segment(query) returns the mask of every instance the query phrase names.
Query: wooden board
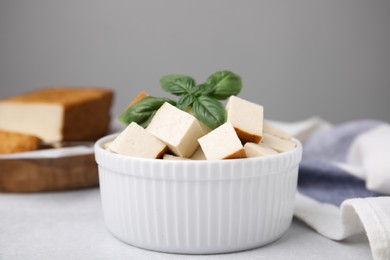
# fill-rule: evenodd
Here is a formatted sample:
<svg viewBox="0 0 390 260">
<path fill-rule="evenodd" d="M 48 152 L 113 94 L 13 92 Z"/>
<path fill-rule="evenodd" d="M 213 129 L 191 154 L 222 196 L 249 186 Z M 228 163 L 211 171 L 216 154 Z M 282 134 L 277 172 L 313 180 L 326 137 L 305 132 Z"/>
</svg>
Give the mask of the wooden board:
<svg viewBox="0 0 390 260">
<path fill-rule="evenodd" d="M 55 191 L 84 188 L 97 186 L 99 182 L 98 175 L 97 165 L 94 158 L 94 154 L 85 154 L 54 158 L 13 159 L 0 159 L 0 192 L 30 192 Z"/>
</svg>

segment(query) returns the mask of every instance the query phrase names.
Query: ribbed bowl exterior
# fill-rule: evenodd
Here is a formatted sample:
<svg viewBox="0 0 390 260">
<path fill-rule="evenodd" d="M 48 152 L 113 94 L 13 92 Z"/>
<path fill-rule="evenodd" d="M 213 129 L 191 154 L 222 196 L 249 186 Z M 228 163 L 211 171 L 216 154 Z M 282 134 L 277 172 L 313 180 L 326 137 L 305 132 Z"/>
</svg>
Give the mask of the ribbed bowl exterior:
<svg viewBox="0 0 390 260">
<path fill-rule="evenodd" d="M 299 142 L 295 150 L 273 156 L 243 159 L 216 161 L 178 161 L 147 159 L 123 156 L 106 151 L 101 146 L 116 136 L 112 135 L 101 139 L 95 145 L 95 154 L 99 169 L 99 177 L 103 212 L 106 225 L 112 234 L 124 242 L 139 247 L 156 251 L 191 254 L 208 254 L 233 252 L 262 246 L 280 237 L 290 226 L 293 214 L 294 200 L 297 184 L 298 165 L 301 159 L 302 148 Z"/>
</svg>

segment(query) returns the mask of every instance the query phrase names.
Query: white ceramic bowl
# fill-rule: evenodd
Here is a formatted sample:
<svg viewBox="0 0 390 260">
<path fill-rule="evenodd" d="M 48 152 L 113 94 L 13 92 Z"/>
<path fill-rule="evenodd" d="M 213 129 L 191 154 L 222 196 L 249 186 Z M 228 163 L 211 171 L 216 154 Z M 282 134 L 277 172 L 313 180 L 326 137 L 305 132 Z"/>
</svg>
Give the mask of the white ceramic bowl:
<svg viewBox="0 0 390 260">
<path fill-rule="evenodd" d="M 282 236 L 291 224 L 297 181 L 298 166 L 301 159 L 302 149 L 301 144 L 296 140 L 297 146 L 294 150 L 272 156 L 242 159 L 211 161 L 178 161 L 137 158 L 115 154 L 102 148 L 103 144 L 113 140 L 116 135 L 111 135 L 98 140 L 95 146 L 95 155 L 99 170 L 99 178 L 104 219 L 109 230 L 114 236 L 131 245 L 142 248 L 170 253 L 203 254 L 225 253 L 255 248 L 271 242 Z"/>
</svg>

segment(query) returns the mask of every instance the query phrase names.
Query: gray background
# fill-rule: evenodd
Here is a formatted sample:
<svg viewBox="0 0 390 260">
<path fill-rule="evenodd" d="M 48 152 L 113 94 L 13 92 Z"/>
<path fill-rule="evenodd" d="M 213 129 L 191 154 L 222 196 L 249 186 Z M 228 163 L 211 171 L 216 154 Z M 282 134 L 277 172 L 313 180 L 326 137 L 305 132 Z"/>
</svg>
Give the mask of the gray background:
<svg viewBox="0 0 390 260">
<path fill-rule="evenodd" d="M 164 1 L 124 0 L 97 1 L 87 0 L 8 0 L 0 0 L 0 98 L 44 86 L 55 85 L 99 85 L 114 88 L 117 94 L 113 111 L 115 117 L 142 88 L 155 96 L 170 96 L 159 88 L 159 78 L 165 74 L 179 73 L 192 75 L 200 82 L 213 72 L 224 69 L 232 70 L 243 77 L 244 87 L 240 96 L 265 106 L 265 114 L 267 118 L 286 121 L 294 121 L 317 115 L 335 123 L 364 118 L 374 118 L 390 121 L 390 106 L 388 102 L 390 95 L 390 1 L 337 0 L 275 1 L 169 0 Z"/>
</svg>

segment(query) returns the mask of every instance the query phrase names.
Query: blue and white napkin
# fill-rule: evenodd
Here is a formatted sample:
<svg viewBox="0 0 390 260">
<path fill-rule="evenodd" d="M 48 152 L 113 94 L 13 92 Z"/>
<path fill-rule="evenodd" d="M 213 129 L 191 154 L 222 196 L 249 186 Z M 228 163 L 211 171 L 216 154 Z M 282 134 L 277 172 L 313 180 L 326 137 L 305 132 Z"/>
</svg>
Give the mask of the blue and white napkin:
<svg viewBox="0 0 390 260">
<path fill-rule="evenodd" d="M 341 240 L 364 231 L 368 238 L 374 259 L 383 260 L 390 258 L 390 125 L 385 122 L 374 120 L 358 120 L 334 126 L 319 118 L 311 118 L 305 121 L 288 124 L 278 124 L 303 142 L 303 158 L 300 165 L 297 194 L 294 215 L 306 223 L 319 233 L 324 236 L 334 240 Z"/>
</svg>

